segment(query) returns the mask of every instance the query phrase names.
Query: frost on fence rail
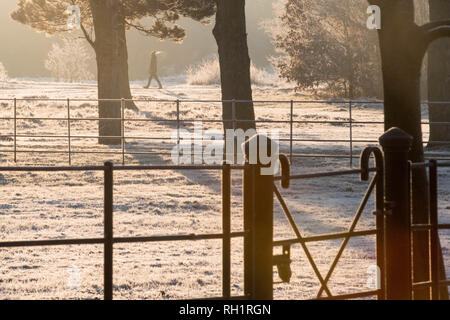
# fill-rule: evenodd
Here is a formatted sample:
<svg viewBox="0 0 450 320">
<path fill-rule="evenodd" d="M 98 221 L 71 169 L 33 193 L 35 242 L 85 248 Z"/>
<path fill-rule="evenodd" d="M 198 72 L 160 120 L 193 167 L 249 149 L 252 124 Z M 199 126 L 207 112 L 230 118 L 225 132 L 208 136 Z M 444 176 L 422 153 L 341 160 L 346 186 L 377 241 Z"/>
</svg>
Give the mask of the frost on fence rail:
<svg viewBox="0 0 450 320">
<path fill-rule="evenodd" d="M 21 154 L 46 154 L 50 155 L 63 154 L 67 155 L 68 163 L 72 165 L 72 156 L 79 155 L 120 155 L 123 165 L 129 158 L 159 156 L 166 154 L 163 149 L 168 146 L 167 141 L 172 140 L 170 136 L 164 134 L 164 130 L 152 136 L 145 134 L 139 135 L 132 132 L 138 123 L 143 122 L 138 126 L 163 126 L 170 130 L 176 130 L 178 138 L 183 127 L 199 119 L 195 117 L 186 117 L 183 104 L 190 103 L 197 103 L 247 102 L 251 100 L 220 100 L 140 99 L 62 99 L 40 98 L 31 98 L 0 99 L 0 101 L 14 101 L 14 114 L 0 117 L 0 121 L 13 121 L 12 132 L 6 132 L 0 137 L 5 141 L 11 141 L 13 145 L 0 147 L 0 153 L 13 154 L 15 163 Z M 294 158 L 332 158 L 349 159 L 352 166 L 357 154 L 357 144 L 376 144 L 377 140 L 368 138 L 360 139 L 356 135 L 358 128 L 364 125 L 382 125 L 384 121 L 361 121 L 353 119 L 352 110 L 357 104 L 382 105 L 382 101 L 335 99 L 337 100 L 253 100 L 256 110 L 265 106 L 257 105 L 268 103 L 285 104 L 287 119 L 257 119 L 253 121 L 260 127 L 274 128 L 278 126 L 289 125 L 282 133 L 279 140 L 292 163 Z M 100 118 L 96 116 L 84 117 L 79 115 L 71 114 L 70 102 L 91 102 L 95 101 L 126 101 L 162 103 L 173 103 L 176 110 L 174 117 L 154 117 L 146 118 L 133 117 L 122 112 L 121 118 Z M 120 152 L 115 150 L 94 148 L 94 146 L 85 147 L 84 142 L 90 139 L 98 139 L 105 136 L 85 134 L 76 130 L 81 122 L 97 122 L 101 120 L 120 120 L 122 127 L 122 135 L 115 137 L 121 141 Z M 66 116 L 46 117 L 39 117 L 23 116 L 17 113 L 17 101 L 52 101 L 67 102 L 67 112 Z M 304 104 L 312 105 L 325 104 L 345 104 L 348 109 L 348 119 L 300 119 Z M 35 128 L 24 131 L 18 125 L 28 121 L 38 122 L 57 121 L 67 123 L 65 132 L 54 133 L 50 132 L 40 133 L 34 132 Z M 316 138 L 310 137 L 302 130 L 301 125 L 320 125 L 342 126 L 341 134 L 346 136 L 329 138 L 323 135 Z M 236 125 L 246 120 L 238 119 L 229 120 L 217 119 L 208 119 L 202 116 L 204 123 L 220 125 L 230 120 Z M 34 138 L 44 140 L 45 146 L 41 149 L 34 147 L 35 143 L 23 145 L 18 142 Z M 433 155 L 426 153 L 428 157 L 450 160 L 450 153 L 433 151 Z M 422 121 L 423 125 L 450 125 L 448 122 L 438 122 Z M 421 103 L 449 106 L 450 102 L 442 101 L 434 102 L 424 101 Z M 446 141 L 428 141 L 423 144 L 431 143 L 442 146 L 450 144 Z M 317 150 L 303 150 L 305 146 L 311 147 L 309 143 L 314 143 Z M 135 140 L 136 147 L 130 147 L 130 140 Z M 202 137 L 202 141 L 208 141 L 209 137 Z M 77 147 L 77 141 L 83 145 Z"/>
</svg>

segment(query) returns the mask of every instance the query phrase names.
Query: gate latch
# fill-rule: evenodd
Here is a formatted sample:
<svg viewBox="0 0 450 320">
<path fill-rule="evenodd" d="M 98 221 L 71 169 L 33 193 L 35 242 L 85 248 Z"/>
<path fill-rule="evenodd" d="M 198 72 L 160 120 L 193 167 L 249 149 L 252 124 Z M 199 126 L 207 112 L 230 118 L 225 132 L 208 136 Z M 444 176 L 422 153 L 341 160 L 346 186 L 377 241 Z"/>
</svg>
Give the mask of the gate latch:
<svg viewBox="0 0 450 320">
<path fill-rule="evenodd" d="M 290 267 L 291 262 L 290 255 L 290 245 L 284 245 L 283 247 L 282 254 L 273 256 L 273 265 L 277 265 L 278 274 L 281 280 L 286 283 L 289 283 L 292 275 L 291 266 Z"/>
<path fill-rule="evenodd" d="M 388 215 L 386 216 L 392 215 L 392 211 L 396 206 L 396 202 L 392 201 L 385 201 L 384 204 L 384 210 L 378 209 L 372 212 L 372 213 L 377 216 Z"/>
<path fill-rule="evenodd" d="M 384 205 L 385 211 L 384 209 L 384 214 L 390 216 L 388 215 L 392 215 L 392 211 L 396 206 L 396 202 L 392 201 L 385 201 Z"/>
</svg>

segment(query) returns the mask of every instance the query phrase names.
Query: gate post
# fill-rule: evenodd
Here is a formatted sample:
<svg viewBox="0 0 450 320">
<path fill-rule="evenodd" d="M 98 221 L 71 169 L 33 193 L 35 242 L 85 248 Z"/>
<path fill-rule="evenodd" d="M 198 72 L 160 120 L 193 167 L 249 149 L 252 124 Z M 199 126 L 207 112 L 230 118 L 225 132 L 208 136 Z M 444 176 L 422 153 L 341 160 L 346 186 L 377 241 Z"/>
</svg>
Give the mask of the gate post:
<svg viewBox="0 0 450 320">
<path fill-rule="evenodd" d="M 244 247 L 244 289 L 245 293 L 250 299 L 261 300 L 269 300 L 273 299 L 273 207 L 274 183 L 273 172 L 269 173 L 263 169 L 269 169 L 271 164 L 265 165 L 261 162 L 260 154 L 271 156 L 274 151 L 276 154 L 276 161 L 278 161 L 278 147 L 276 144 L 276 150 L 272 150 L 275 146 L 269 138 L 261 135 L 255 135 L 243 144 L 246 157 L 246 167 L 244 171 L 244 228 L 247 233 L 245 238 Z M 266 138 L 266 144 L 261 146 L 262 150 L 260 153 L 260 142 Z"/>
<path fill-rule="evenodd" d="M 411 226 L 410 203 L 410 168 L 408 160 L 408 153 L 410 149 L 412 141 L 412 137 L 401 129 L 397 128 L 391 128 L 380 137 L 379 141 L 384 153 L 384 201 L 385 229 L 385 281 L 386 299 L 391 300 L 408 300 L 412 298 L 411 247 Z"/>
</svg>

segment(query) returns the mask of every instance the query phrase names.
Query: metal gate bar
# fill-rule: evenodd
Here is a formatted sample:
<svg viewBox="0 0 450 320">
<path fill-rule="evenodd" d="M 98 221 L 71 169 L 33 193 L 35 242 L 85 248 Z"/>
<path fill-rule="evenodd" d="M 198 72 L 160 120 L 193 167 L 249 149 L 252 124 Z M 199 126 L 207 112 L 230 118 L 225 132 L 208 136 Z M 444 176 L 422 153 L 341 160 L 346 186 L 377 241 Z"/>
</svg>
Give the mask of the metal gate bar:
<svg viewBox="0 0 450 320">
<path fill-rule="evenodd" d="M 104 238 L 59 239 L 18 241 L 0 241 L 0 248 L 75 245 L 82 245 L 103 244 L 104 262 L 104 300 L 113 300 L 113 245 L 117 243 L 139 243 L 152 242 L 175 241 L 222 240 L 223 250 L 223 259 L 222 270 L 223 274 L 222 287 L 223 297 L 212 297 L 208 299 L 227 299 L 236 300 L 248 298 L 248 296 L 231 296 L 230 288 L 231 254 L 231 238 L 245 238 L 249 234 L 245 231 L 239 232 L 231 232 L 231 169 L 243 170 L 244 166 L 234 165 L 217 165 L 203 166 L 199 165 L 187 166 L 122 166 L 114 167 L 111 162 L 105 162 L 104 166 L 56 167 L 0 167 L 0 172 L 63 172 L 104 171 Z M 223 175 L 222 182 L 222 225 L 223 233 L 168 235 L 141 237 L 114 237 L 113 232 L 113 189 L 114 183 L 113 174 L 115 170 L 122 171 L 149 170 L 221 170 Z"/>
</svg>

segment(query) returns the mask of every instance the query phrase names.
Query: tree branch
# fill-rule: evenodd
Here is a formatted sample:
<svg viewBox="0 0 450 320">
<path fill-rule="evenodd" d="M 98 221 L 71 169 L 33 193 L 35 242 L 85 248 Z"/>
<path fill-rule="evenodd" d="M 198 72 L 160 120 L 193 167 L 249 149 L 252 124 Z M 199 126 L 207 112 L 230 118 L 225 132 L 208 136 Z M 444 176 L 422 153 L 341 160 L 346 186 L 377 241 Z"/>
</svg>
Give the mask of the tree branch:
<svg viewBox="0 0 450 320">
<path fill-rule="evenodd" d="M 84 35 L 84 36 L 88 42 L 92 47 L 95 51 L 95 43 L 87 32 L 83 24 L 81 23 L 80 22 L 80 27 Z"/>
<path fill-rule="evenodd" d="M 428 23 L 420 27 L 420 28 L 424 34 L 424 39 L 426 47 L 427 47 L 435 40 L 440 39 L 438 38 L 450 37 L 450 20 L 446 20 L 442 21 L 439 21 Z"/>
</svg>

